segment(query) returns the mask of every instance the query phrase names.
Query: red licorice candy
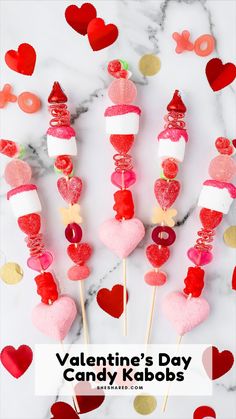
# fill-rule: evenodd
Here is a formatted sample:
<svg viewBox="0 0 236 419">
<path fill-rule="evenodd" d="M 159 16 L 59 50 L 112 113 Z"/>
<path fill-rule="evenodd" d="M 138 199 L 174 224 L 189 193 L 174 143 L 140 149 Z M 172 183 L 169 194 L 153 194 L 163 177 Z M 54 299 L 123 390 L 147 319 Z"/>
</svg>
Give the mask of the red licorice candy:
<svg viewBox="0 0 236 419">
<path fill-rule="evenodd" d="M 118 190 L 114 195 L 115 204 L 113 208 L 117 213 L 115 217 L 115 218 L 119 220 L 124 219 L 131 219 L 134 215 L 134 205 L 131 191 L 127 190 Z"/>
<path fill-rule="evenodd" d="M 44 272 L 34 278 L 37 285 L 37 292 L 41 297 L 41 301 L 45 304 L 50 304 L 57 300 L 58 298 L 58 294 L 57 285 L 54 279 L 52 274 L 48 272 Z"/>
<path fill-rule="evenodd" d="M 200 296 L 204 286 L 204 276 L 205 272 L 202 268 L 195 266 L 197 267 L 192 267 L 188 268 L 187 276 L 184 281 L 185 285 L 183 292 L 188 295 L 191 294 L 193 298 L 194 297 L 196 298 Z"/>
</svg>

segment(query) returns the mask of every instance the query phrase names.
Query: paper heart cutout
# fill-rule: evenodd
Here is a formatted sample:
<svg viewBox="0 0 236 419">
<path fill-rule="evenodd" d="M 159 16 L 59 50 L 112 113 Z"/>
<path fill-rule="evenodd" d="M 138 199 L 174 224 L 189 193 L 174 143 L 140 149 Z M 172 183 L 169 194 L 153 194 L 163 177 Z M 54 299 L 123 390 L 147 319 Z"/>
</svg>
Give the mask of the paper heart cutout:
<svg viewBox="0 0 236 419">
<path fill-rule="evenodd" d="M 208 406 L 200 406 L 195 410 L 193 415 L 193 419 L 202 419 L 206 418 L 211 417 L 216 419 L 216 414 L 213 408 L 212 408 Z"/>
<path fill-rule="evenodd" d="M 13 50 L 10 50 L 6 52 L 5 57 L 5 61 L 8 67 L 14 71 L 24 75 L 32 75 L 34 71 L 36 60 L 36 53 L 34 49 L 30 44 L 25 43 L 21 44 L 20 44 L 17 51 Z"/>
<path fill-rule="evenodd" d="M 92 247 L 87 243 L 80 243 L 78 244 L 71 244 L 67 247 L 67 251 L 68 255 L 74 263 L 83 265 L 91 256 L 92 252 Z"/>
<path fill-rule="evenodd" d="M 205 350 L 202 357 L 202 361 L 207 374 L 208 375 L 210 379 L 214 380 L 219 378 L 227 373 L 232 367 L 234 363 L 234 357 L 232 353 L 230 351 L 226 350 L 219 352 L 218 348 L 214 346 L 211 346 Z"/>
<path fill-rule="evenodd" d="M 63 341 L 63 340 L 69 331 L 72 324 L 76 317 L 77 313 L 76 305 L 73 299 L 67 296 L 60 296 L 53 304 L 49 305 L 42 303 L 38 304 L 32 311 L 32 320 L 34 325 L 43 333 L 49 336 L 58 341 Z"/>
<path fill-rule="evenodd" d="M 189 259 L 196 265 L 198 265 L 203 266 L 208 264 L 212 261 L 213 257 L 213 254 L 209 251 L 203 251 L 194 247 L 193 247 L 189 249 L 187 253 Z"/>
<path fill-rule="evenodd" d="M 100 308 L 113 317 L 118 318 L 122 315 L 124 309 L 123 304 L 123 292 L 124 290 L 123 285 L 117 284 L 113 286 L 111 290 L 107 289 L 108 288 L 103 288 L 98 291 L 96 298 L 97 298 L 97 302 L 100 307 Z M 128 302 L 128 292 L 126 292 L 126 302 Z"/>
<path fill-rule="evenodd" d="M 87 29 L 88 37 L 91 48 L 95 51 L 97 51 L 105 48 L 109 46 L 115 42 L 119 34 L 117 26 L 113 24 L 109 24 L 105 25 L 104 20 L 100 18 L 94 18 L 89 24 Z"/>
<path fill-rule="evenodd" d="M 42 256 L 36 257 L 32 256 L 27 259 L 27 266 L 31 269 L 40 272 L 43 270 L 47 270 L 47 268 L 51 265 L 53 261 L 53 257 L 51 253 L 47 251 L 40 255 Z"/>
<path fill-rule="evenodd" d="M 235 290 L 236 290 L 236 267 L 235 265 L 234 270 L 232 276 L 232 289 Z"/>
<path fill-rule="evenodd" d="M 72 406 L 64 402 L 57 402 L 53 404 L 51 408 L 51 412 L 53 415 L 54 416 L 50 419 L 79 419 L 79 417 L 78 415 L 72 407 Z"/>
<path fill-rule="evenodd" d="M 218 58 L 213 58 L 207 63 L 206 68 L 205 70 L 207 79 L 213 91 L 218 91 L 222 89 L 233 82 L 236 76 L 236 67 L 233 63 L 229 63 L 223 64 L 221 60 Z"/>
<path fill-rule="evenodd" d="M 180 182 L 176 180 L 170 180 L 168 181 L 164 179 L 160 178 L 158 179 L 157 179 L 154 185 L 154 192 L 157 200 L 162 209 L 170 208 L 176 200 L 179 194 L 180 190 Z"/>
<path fill-rule="evenodd" d="M 158 268 L 161 266 L 169 259 L 170 253 L 169 247 L 156 245 L 157 244 L 150 244 L 146 249 L 146 255 L 149 261 L 152 265 L 153 267 Z"/>
<path fill-rule="evenodd" d="M 65 13 L 65 17 L 67 22 L 74 30 L 82 35 L 86 35 L 87 31 L 88 25 L 92 19 L 96 18 L 97 12 L 95 7 L 90 3 L 84 3 L 79 9 L 79 7 L 75 5 L 71 5 L 66 8 Z"/>
<path fill-rule="evenodd" d="M 74 176 L 68 179 L 64 177 L 59 178 L 57 182 L 57 187 L 60 194 L 65 201 L 70 204 L 75 204 L 78 202 L 82 189 L 82 180 L 78 177 Z"/>
<path fill-rule="evenodd" d="M 99 390 L 96 388 L 92 388 L 89 382 L 82 382 L 77 384 L 74 388 L 79 407 L 80 412 L 78 413 L 83 414 L 89 412 L 98 408 L 104 402 L 105 398 L 105 396 L 103 390 Z"/>
<path fill-rule="evenodd" d="M 159 272 L 153 271 L 149 271 L 145 274 L 144 279 L 145 281 L 148 285 L 153 286 L 161 286 L 165 284 L 166 282 L 167 276 L 164 272 L 158 271 Z"/>
<path fill-rule="evenodd" d="M 166 296 L 163 302 L 163 309 L 164 313 L 176 330 L 179 335 L 181 336 L 190 331 L 204 321 L 208 317 L 210 310 L 209 304 L 205 299 L 201 298 L 192 298 L 188 299 L 185 295 L 180 292 L 172 292 Z"/>
<path fill-rule="evenodd" d="M 106 221 L 100 226 L 99 231 L 99 236 L 101 241 L 112 251 L 121 258 L 125 258 L 135 249 L 138 244 L 143 238 L 145 234 L 145 230 L 143 225 L 141 221 L 136 218 L 131 218 L 133 219 L 119 221 L 115 219 L 110 219 Z"/>
<path fill-rule="evenodd" d="M 22 345 L 17 349 L 16 349 L 12 346 L 7 346 L 2 349 L 0 357 L 2 363 L 6 370 L 14 377 L 18 379 L 20 377 L 25 373 L 31 364 L 33 359 L 33 353 L 30 347 L 26 345 Z"/>
</svg>

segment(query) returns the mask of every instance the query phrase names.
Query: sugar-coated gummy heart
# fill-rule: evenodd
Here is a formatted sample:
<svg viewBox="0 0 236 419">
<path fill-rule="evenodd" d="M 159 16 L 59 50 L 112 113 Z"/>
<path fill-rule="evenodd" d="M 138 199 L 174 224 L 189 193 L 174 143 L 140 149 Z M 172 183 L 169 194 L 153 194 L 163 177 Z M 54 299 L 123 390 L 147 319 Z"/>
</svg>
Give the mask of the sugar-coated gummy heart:
<svg viewBox="0 0 236 419">
<path fill-rule="evenodd" d="M 25 373 L 31 364 L 33 359 L 33 353 L 30 347 L 26 345 L 22 345 L 17 349 L 16 349 L 12 346 L 7 346 L 2 349 L 0 356 L 1 362 L 8 372 L 14 377 L 18 379 L 20 377 Z"/>
<path fill-rule="evenodd" d="M 67 249 L 67 252 L 72 261 L 77 264 L 83 264 L 91 257 L 92 251 L 92 247 L 87 243 L 79 243 L 78 245 L 74 244 L 70 244 Z"/>
<path fill-rule="evenodd" d="M 19 217 L 17 221 L 20 228 L 25 234 L 30 235 L 35 235 L 39 233 L 41 226 L 41 219 L 40 215 L 35 213 L 30 213 L 32 214 L 29 214 Z"/>
<path fill-rule="evenodd" d="M 119 134 L 113 134 L 111 135 L 110 136 L 110 142 L 115 149 L 120 153 L 128 153 L 134 142 L 134 135 L 130 134 L 125 135 Z"/>
<path fill-rule="evenodd" d="M 204 251 L 193 247 L 189 249 L 187 253 L 188 258 L 196 265 L 199 266 L 203 266 L 208 264 L 211 262 L 213 258 L 213 254 L 209 251 Z"/>
<path fill-rule="evenodd" d="M 229 350 L 225 350 L 221 352 L 220 352 L 218 348 L 214 346 L 210 347 L 208 347 L 203 353 L 202 360 L 204 367 L 210 379 L 215 380 L 226 374 L 232 367 L 234 363 L 234 358 L 233 354 Z"/>
<path fill-rule="evenodd" d="M 71 5 L 66 8 L 65 13 L 65 17 L 67 22 L 74 30 L 82 35 L 86 35 L 87 33 L 87 28 L 90 21 L 95 18 L 97 14 L 96 9 L 91 3 L 84 3 L 79 9 L 79 7 L 75 5 Z"/>
<path fill-rule="evenodd" d="M 105 398 L 104 392 L 102 389 L 92 388 L 90 383 L 85 381 L 86 382 L 81 382 L 76 385 L 74 389 L 78 403 L 80 412 L 78 413 L 83 414 L 87 413 L 96 409 L 104 402 Z"/>
<path fill-rule="evenodd" d="M 211 210 L 206 208 L 202 208 L 200 211 L 199 216 L 202 224 L 205 229 L 215 229 L 221 222 L 223 217 L 223 213 L 213 210 Z"/>
<path fill-rule="evenodd" d="M 18 159 L 14 159 L 8 163 L 5 169 L 4 176 L 7 183 L 13 188 L 29 183 L 30 179 L 31 179 L 32 173 L 31 169 L 27 162 Z"/>
<path fill-rule="evenodd" d="M 60 296 L 53 304 L 49 305 L 42 303 L 38 304 L 32 311 L 32 320 L 34 325 L 43 333 L 48 336 L 49 336 L 58 341 L 63 341 L 63 340 L 69 331 L 77 313 L 76 305 L 73 299 L 67 296 Z"/>
<path fill-rule="evenodd" d="M 170 158 L 166 159 L 162 162 L 163 173 L 166 178 L 170 179 L 174 179 L 176 176 L 178 172 L 178 165 L 176 161 Z"/>
<path fill-rule="evenodd" d="M 115 24 L 111 24 L 105 25 L 104 20 L 100 18 L 94 18 L 89 24 L 87 30 L 88 37 L 91 48 L 95 51 L 97 51 L 103 49 L 107 47 L 115 42 L 118 36 L 118 29 Z"/>
<path fill-rule="evenodd" d="M 44 252 L 41 256 L 37 257 L 32 256 L 28 258 L 27 263 L 28 267 L 33 270 L 40 272 L 43 270 L 45 270 L 51 265 L 53 261 L 53 257 L 51 253 L 47 251 L 48 252 Z"/>
<path fill-rule="evenodd" d="M 155 244 L 150 244 L 146 249 L 146 255 L 149 261 L 152 265 L 153 267 L 158 268 L 162 266 L 168 259 L 170 255 L 170 251 L 168 247 L 164 247 L 164 246 L 161 247 Z"/>
<path fill-rule="evenodd" d="M 201 298 L 194 298 L 188 299 L 185 295 L 180 292 L 172 292 L 165 297 L 163 303 L 163 309 L 164 313 L 168 319 L 172 324 L 179 335 L 181 336 L 190 331 L 200 324 L 208 317 L 210 310 L 209 304 L 205 299 Z"/>
<path fill-rule="evenodd" d="M 162 209 L 166 209 L 171 207 L 176 200 L 179 194 L 180 190 L 180 182 L 176 180 L 172 180 L 168 181 L 164 179 L 160 178 L 158 179 L 157 179 L 154 185 L 154 192 L 157 200 Z"/>
<path fill-rule="evenodd" d="M 72 406 L 64 402 L 55 402 L 51 407 L 51 414 L 54 416 L 50 418 L 53 419 L 79 419 L 79 417 L 75 411 L 72 407 Z"/>
<path fill-rule="evenodd" d="M 82 180 L 78 177 L 73 176 L 69 179 L 67 181 L 67 179 L 63 177 L 58 179 L 57 184 L 58 190 L 64 200 L 70 204 L 76 204 L 78 201 L 81 193 L 82 187 Z"/>
<path fill-rule="evenodd" d="M 153 286 L 161 286 L 165 284 L 167 279 L 167 276 L 165 272 L 159 271 L 158 272 L 154 271 L 149 271 L 145 274 L 144 279 L 145 281 L 148 285 Z"/>
<path fill-rule="evenodd" d="M 65 236 L 69 242 L 74 243 L 78 243 L 81 241 L 82 237 L 82 230 L 80 226 L 76 223 L 72 223 L 68 224 L 65 230 Z"/>
<path fill-rule="evenodd" d="M 135 85 L 131 80 L 123 78 L 121 78 L 113 81 L 110 85 L 108 91 L 108 95 L 112 102 L 116 104 L 130 104 L 135 101 L 137 94 L 137 89 Z"/>
<path fill-rule="evenodd" d="M 13 50 L 9 50 L 5 55 L 5 61 L 9 68 L 21 74 L 27 75 L 29 76 L 33 74 L 36 61 L 36 53 L 34 49 L 30 44 L 24 43 L 20 44 L 17 51 Z"/>
<path fill-rule="evenodd" d="M 123 304 L 123 292 L 124 290 L 123 285 L 118 284 L 113 286 L 111 290 L 104 288 L 100 289 L 97 294 L 97 302 L 100 307 L 106 312 L 113 317 L 118 318 L 122 315 L 124 309 Z M 126 302 L 128 302 L 128 291 L 126 294 Z"/>
<path fill-rule="evenodd" d="M 210 417 L 216 419 L 216 414 L 213 408 L 212 408 L 208 406 L 200 406 L 194 411 L 193 418 L 194 419 L 202 419 L 206 418 L 206 419 Z"/>
<path fill-rule="evenodd" d="M 222 89 L 233 82 L 236 76 L 236 67 L 233 63 L 229 63 L 223 64 L 221 60 L 218 58 L 213 58 L 207 63 L 206 68 L 206 75 L 209 83 L 213 91 L 218 91 Z"/>
<path fill-rule="evenodd" d="M 122 187 L 128 188 L 133 185 L 136 181 L 136 176 L 135 172 L 131 170 L 128 170 L 123 173 L 120 171 L 116 171 L 112 173 L 111 178 L 111 182 L 116 186 L 120 188 L 124 188 Z"/>
<path fill-rule="evenodd" d="M 90 274 L 90 270 L 87 265 L 75 265 L 70 268 L 69 269 L 67 273 L 69 279 L 73 281 L 83 280 L 87 278 Z"/>
</svg>

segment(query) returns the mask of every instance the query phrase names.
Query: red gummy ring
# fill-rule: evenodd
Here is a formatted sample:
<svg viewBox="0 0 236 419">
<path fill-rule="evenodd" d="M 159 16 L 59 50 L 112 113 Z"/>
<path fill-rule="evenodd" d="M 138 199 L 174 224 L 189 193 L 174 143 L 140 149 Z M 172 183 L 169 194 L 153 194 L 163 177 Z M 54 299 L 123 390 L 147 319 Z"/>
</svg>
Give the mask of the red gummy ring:
<svg viewBox="0 0 236 419">
<path fill-rule="evenodd" d="M 159 226 L 155 227 L 152 233 L 152 240 L 158 245 L 164 246 L 168 246 L 172 245 L 175 241 L 176 237 L 176 233 L 175 232 L 171 227 L 167 226 Z M 162 237 L 162 233 L 166 233 L 164 235 L 168 234 L 167 235 L 167 237 Z"/>
<path fill-rule="evenodd" d="M 30 92 L 23 92 L 17 97 L 18 104 L 21 110 L 27 113 L 33 113 L 37 112 L 40 108 L 41 106 L 41 102 L 38 96 Z"/>
<path fill-rule="evenodd" d="M 68 224 L 65 230 L 65 236 L 70 243 L 78 243 L 81 241 L 82 237 L 82 230 L 80 226 L 76 223 L 70 223 L 72 224 Z"/>
<path fill-rule="evenodd" d="M 194 44 L 194 50 L 196 54 L 203 57 L 206 56 L 210 55 L 213 51 L 215 47 L 215 40 L 213 36 L 208 34 L 204 34 L 198 38 L 197 39 Z M 206 47 L 203 49 L 201 48 L 202 44 L 206 44 Z"/>
</svg>

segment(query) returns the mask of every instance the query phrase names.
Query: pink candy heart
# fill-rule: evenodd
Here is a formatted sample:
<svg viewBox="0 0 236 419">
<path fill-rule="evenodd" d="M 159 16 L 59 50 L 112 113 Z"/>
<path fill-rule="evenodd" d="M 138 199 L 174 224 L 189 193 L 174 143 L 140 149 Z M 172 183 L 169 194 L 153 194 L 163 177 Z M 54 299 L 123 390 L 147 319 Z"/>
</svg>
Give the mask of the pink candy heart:
<svg viewBox="0 0 236 419">
<path fill-rule="evenodd" d="M 145 282 L 149 285 L 154 286 L 160 286 L 165 284 L 167 277 L 167 276 L 164 272 L 160 271 L 156 272 L 157 271 L 149 271 L 145 274 L 144 278 Z"/>
<path fill-rule="evenodd" d="M 136 175 L 134 171 L 130 170 L 127 170 L 129 171 L 125 171 L 122 175 L 122 172 L 118 171 L 113 172 L 111 176 L 111 182 L 116 186 L 120 188 L 124 187 L 127 188 L 128 188 L 136 182 Z M 123 185 L 122 183 L 123 180 Z"/>
<path fill-rule="evenodd" d="M 27 263 L 28 267 L 33 270 L 40 272 L 43 270 L 45 270 L 51 265 L 53 261 L 53 257 L 51 253 L 47 251 L 48 252 L 44 252 L 40 257 L 36 257 L 32 256 L 33 257 L 28 258 Z"/>
<path fill-rule="evenodd" d="M 193 247 L 189 249 L 187 253 L 188 257 L 194 264 L 198 266 L 202 266 L 208 264 L 212 261 L 213 257 L 213 255 L 211 252 L 207 251 L 202 251 L 196 248 Z"/>
<path fill-rule="evenodd" d="M 33 310 L 32 315 L 32 320 L 34 325 L 44 334 L 49 336 L 58 341 L 62 341 L 68 333 L 77 313 L 76 305 L 73 299 L 67 296 L 60 296 L 53 304 L 49 305 L 42 303 L 38 304 Z"/>
<path fill-rule="evenodd" d="M 164 313 L 176 330 L 179 335 L 181 336 L 190 331 L 204 321 L 208 317 L 210 310 L 209 304 L 205 299 L 201 298 L 192 298 L 188 299 L 185 295 L 180 292 L 173 292 L 166 296 L 163 302 L 163 309 Z"/>
<path fill-rule="evenodd" d="M 69 179 L 67 181 L 67 179 L 63 177 L 58 179 L 57 183 L 57 187 L 59 192 L 64 200 L 70 204 L 76 204 L 78 201 L 81 193 L 82 187 L 82 180 L 78 177 L 73 176 Z"/>
</svg>

